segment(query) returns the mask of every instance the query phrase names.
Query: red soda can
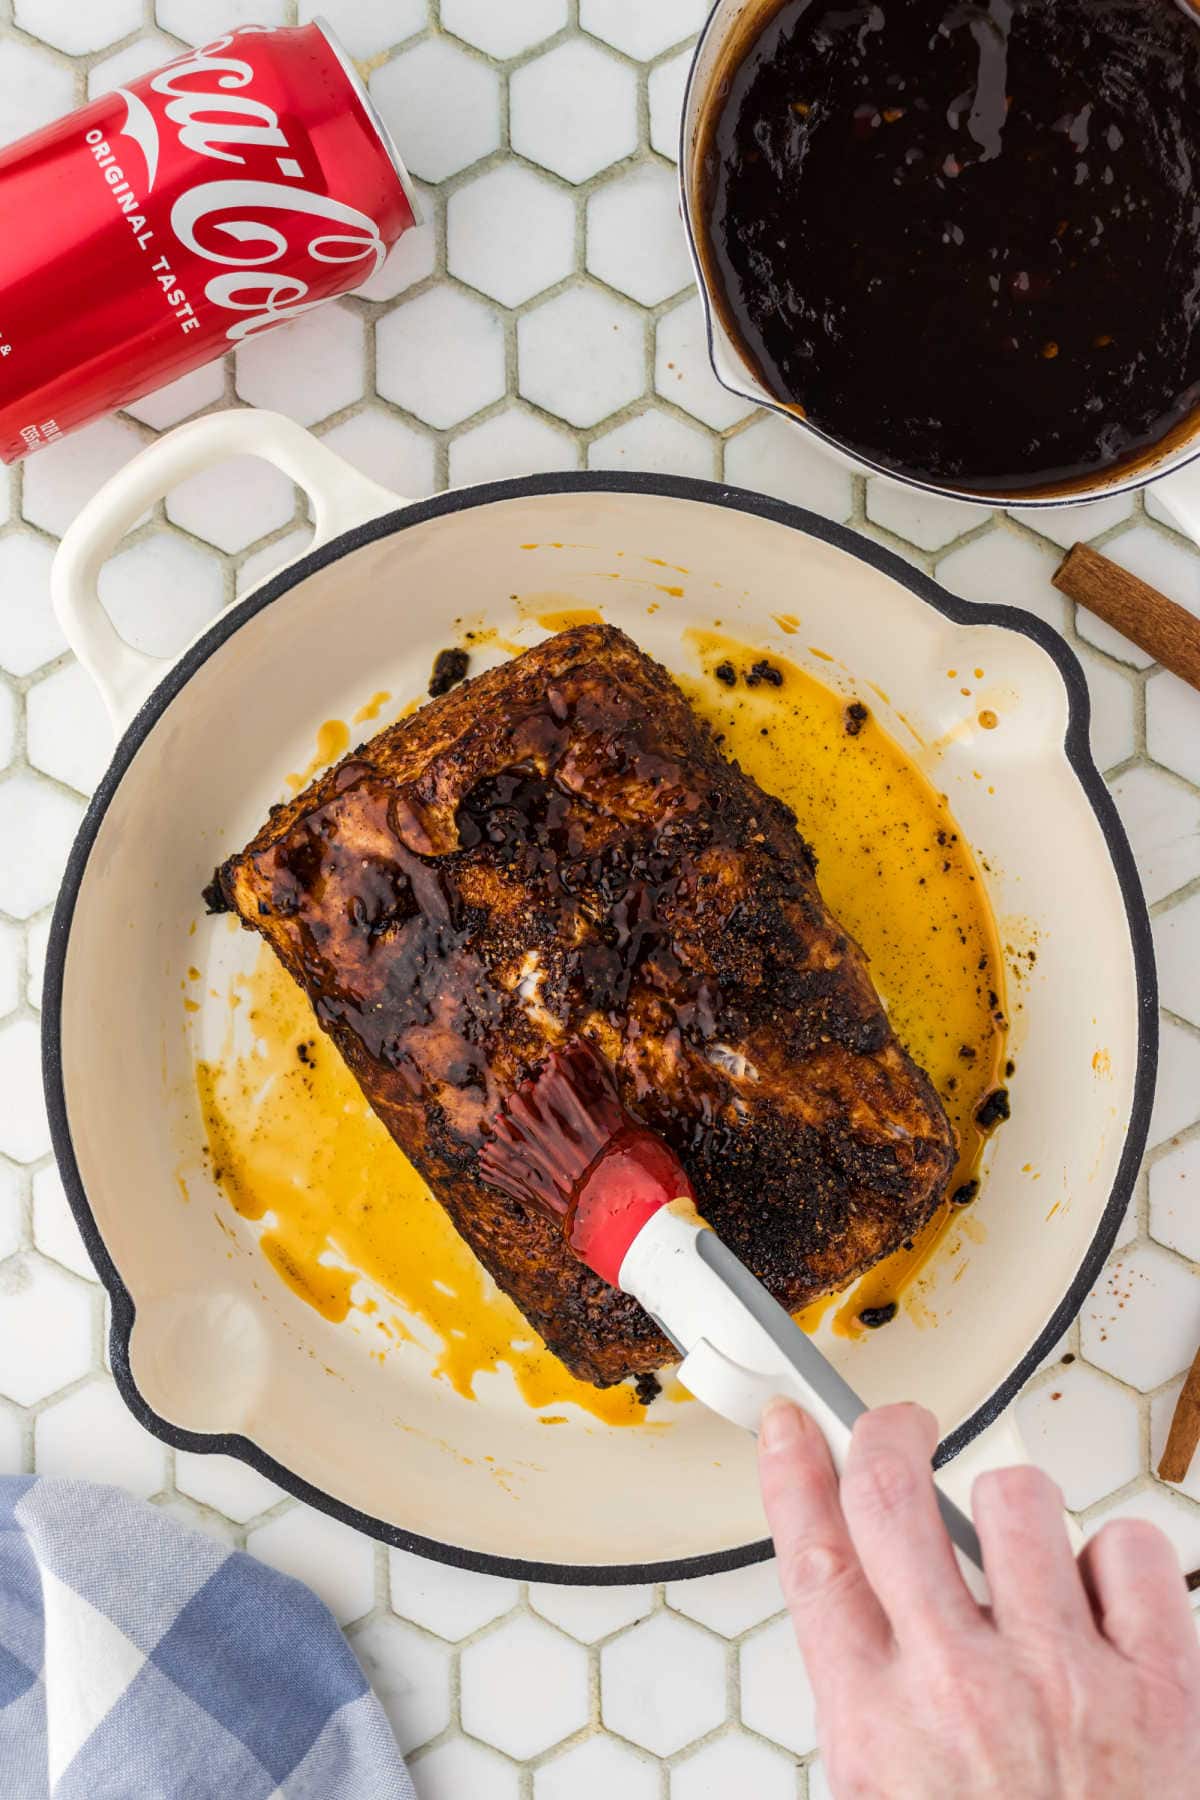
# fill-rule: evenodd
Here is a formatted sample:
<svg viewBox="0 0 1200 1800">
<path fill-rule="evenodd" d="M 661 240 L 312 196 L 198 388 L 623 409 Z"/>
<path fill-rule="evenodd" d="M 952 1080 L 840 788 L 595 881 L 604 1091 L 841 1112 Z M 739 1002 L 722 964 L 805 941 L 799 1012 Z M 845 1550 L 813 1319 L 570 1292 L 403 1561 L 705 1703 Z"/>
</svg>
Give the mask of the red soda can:
<svg viewBox="0 0 1200 1800">
<path fill-rule="evenodd" d="M 353 66 L 323 23 L 295 28 L 241 27 L 0 151 L 0 460 L 11 461 L 221 355 L 226 350 L 370 279 L 398 237 L 417 221 L 412 183 Z"/>
</svg>

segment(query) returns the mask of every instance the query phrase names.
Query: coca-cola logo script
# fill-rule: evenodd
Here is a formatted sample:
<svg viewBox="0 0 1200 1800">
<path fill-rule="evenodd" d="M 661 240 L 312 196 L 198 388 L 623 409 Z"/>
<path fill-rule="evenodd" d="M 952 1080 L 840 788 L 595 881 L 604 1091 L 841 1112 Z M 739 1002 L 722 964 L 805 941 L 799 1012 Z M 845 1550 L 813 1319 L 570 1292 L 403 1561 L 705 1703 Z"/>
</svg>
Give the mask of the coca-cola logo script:
<svg viewBox="0 0 1200 1800">
<path fill-rule="evenodd" d="M 294 271 L 303 255 L 318 264 L 363 262 L 363 282 L 382 264 L 387 252 L 376 223 L 360 210 L 300 184 L 305 174 L 272 107 L 245 91 L 254 79 L 254 66 L 233 53 L 238 38 L 270 28 L 249 26 L 229 34 L 198 51 L 187 53 L 152 77 L 149 88 L 166 100 L 161 124 L 138 94 L 118 88 L 128 112 L 120 133 L 136 143 L 146 163 L 146 193 L 152 192 L 158 172 L 162 133 L 173 127 L 180 146 L 193 155 L 247 170 L 251 160 L 275 172 L 269 176 L 231 173 L 190 186 L 174 200 L 169 223 L 178 243 L 218 267 L 203 287 L 208 301 L 243 316 L 229 326 L 226 335 L 235 342 L 321 304 L 320 300 L 305 300 L 311 285 Z M 287 254 L 288 272 L 271 269 Z"/>
</svg>

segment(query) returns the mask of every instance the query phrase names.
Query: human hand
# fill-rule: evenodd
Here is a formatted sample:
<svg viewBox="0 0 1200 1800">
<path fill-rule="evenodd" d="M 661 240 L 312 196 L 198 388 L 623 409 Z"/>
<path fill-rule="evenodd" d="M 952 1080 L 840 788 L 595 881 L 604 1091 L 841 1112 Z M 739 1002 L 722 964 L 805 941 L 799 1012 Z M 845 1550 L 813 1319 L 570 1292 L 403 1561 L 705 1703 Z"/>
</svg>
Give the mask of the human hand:
<svg viewBox="0 0 1200 1800">
<path fill-rule="evenodd" d="M 973 1509 L 993 1600 L 982 1610 L 968 1593 L 937 1510 L 930 1466 L 938 1435 L 932 1414 L 908 1404 L 866 1413 L 856 1424 L 841 1486 L 819 1428 L 793 1403 L 777 1399 L 765 1413 L 759 1439 L 760 1475 L 785 1595 L 816 1699 L 823 1756 L 836 1800 L 1193 1800 L 1200 1791 L 1200 1646 L 1176 1552 L 1157 1527 L 1131 1519 L 1106 1524 L 1076 1560 L 1068 1541 L 1058 1489 L 1042 1472 L 1026 1466 L 985 1474 L 974 1484 Z"/>
</svg>

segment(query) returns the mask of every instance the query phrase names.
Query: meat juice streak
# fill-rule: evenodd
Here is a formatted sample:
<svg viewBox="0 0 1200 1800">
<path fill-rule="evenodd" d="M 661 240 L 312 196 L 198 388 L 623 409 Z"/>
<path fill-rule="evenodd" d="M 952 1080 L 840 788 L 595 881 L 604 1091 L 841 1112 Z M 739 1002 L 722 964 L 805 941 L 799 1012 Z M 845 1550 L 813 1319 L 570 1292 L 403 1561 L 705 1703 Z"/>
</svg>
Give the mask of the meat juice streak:
<svg viewBox="0 0 1200 1800">
<path fill-rule="evenodd" d="M 1081 478 L 1140 456 L 1178 430 L 1200 405 L 1200 20 L 1174 0 L 874 0 L 866 5 L 784 0 L 717 88 L 701 144 L 706 259 L 726 321 L 772 392 L 834 438 L 878 464 L 965 489 L 1015 491 Z"/>
<path fill-rule="evenodd" d="M 338 1052 L 319 1028 L 307 998 L 264 943 L 251 973 L 236 978 L 234 992 L 255 1039 L 250 1050 L 234 1050 L 232 1025 L 224 1053 L 195 1067 L 212 1171 L 234 1210 L 249 1221 L 269 1220 L 258 1245 L 273 1269 L 299 1297 L 332 1322 L 344 1321 L 356 1309 L 381 1361 L 397 1343 L 419 1341 L 434 1353 L 433 1373 L 470 1399 L 478 1377 L 507 1367 L 524 1401 L 550 1424 L 563 1422 L 562 1406 L 572 1404 L 611 1425 L 641 1424 L 646 1412 L 628 1384 L 602 1390 L 574 1378 L 545 1347 L 511 1301 L 498 1290 L 371 1108 Z M 373 1298 L 354 1309 L 352 1294 L 360 1275 L 396 1303 L 394 1308 Z"/>
<path fill-rule="evenodd" d="M 308 1000 L 263 944 L 252 974 L 236 977 L 227 1042 L 218 1058 L 196 1063 L 196 1079 L 211 1169 L 231 1205 L 244 1219 L 269 1221 L 258 1242 L 270 1265 L 297 1295 L 334 1322 L 358 1309 L 382 1359 L 396 1343 L 418 1338 L 435 1352 L 434 1372 L 468 1397 L 478 1376 L 507 1367 L 524 1399 L 550 1424 L 562 1422 L 570 1403 L 612 1425 L 654 1423 L 628 1383 L 602 1391 L 571 1376 L 489 1278 L 370 1107 L 338 1053 L 319 1028 Z M 860 705 L 854 707 L 784 657 L 770 656 L 771 679 L 755 678 L 763 653 L 717 633 L 690 634 L 705 674 L 680 681 L 693 705 L 723 736 L 725 751 L 795 811 L 801 831 L 817 848 L 821 888 L 833 911 L 867 951 L 899 1037 L 931 1075 L 959 1136 L 962 1152 L 949 1192 L 974 1178 L 984 1139 L 973 1118 L 981 1099 L 996 1086 L 1004 1054 L 1003 975 L 990 912 L 971 857 L 945 807 L 916 766 Z M 867 1274 L 839 1304 L 836 1329 L 860 1333 L 859 1314 L 897 1303 L 942 1238 L 953 1210 L 948 1201 L 914 1244 Z M 356 1308 L 352 1296 L 359 1274 L 398 1303 L 395 1311 L 373 1298 Z M 245 1016 L 253 1038 L 250 1049 L 235 1048 L 234 1019 Z M 831 1303 L 819 1301 L 800 1321 L 813 1326 Z"/>
</svg>

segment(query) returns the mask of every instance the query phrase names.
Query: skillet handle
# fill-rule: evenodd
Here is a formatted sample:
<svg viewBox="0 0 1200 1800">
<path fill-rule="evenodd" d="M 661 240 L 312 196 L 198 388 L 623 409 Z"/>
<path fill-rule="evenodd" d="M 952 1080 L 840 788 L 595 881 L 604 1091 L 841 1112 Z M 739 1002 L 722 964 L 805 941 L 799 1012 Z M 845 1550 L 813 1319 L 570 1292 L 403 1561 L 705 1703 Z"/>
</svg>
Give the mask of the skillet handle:
<svg viewBox="0 0 1200 1800">
<path fill-rule="evenodd" d="M 300 486 L 311 500 L 315 528 L 312 549 L 349 529 L 405 503 L 400 497 L 365 477 L 294 421 L 272 411 L 233 409 L 206 415 L 178 427 L 142 450 L 87 503 L 64 536 L 52 568 L 51 591 L 54 608 L 70 647 L 95 681 L 117 732 L 121 733 L 173 661 L 137 651 L 120 637 L 100 602 L 96 585 L 100 569 L 141 514 L 182 480 L 231 456 L 261 456 Z"/>
<path fill-rule="evenodd" d="M 978 1476 L 993 1470 L 1029 1464 L 1033 1461 L 1017 1421 L 1015 1402 L 1010 1404 L 994 1422 L 938 1471 L 938 1482 L 961 1509 L 969 1512 L 972 1485 Z M 1084 1542 L 1083 1534 L 1072 1515 L 1065 1511 L 1064 1520 L 1072 1547 L 1077 1554 Z"/>
</svg>

